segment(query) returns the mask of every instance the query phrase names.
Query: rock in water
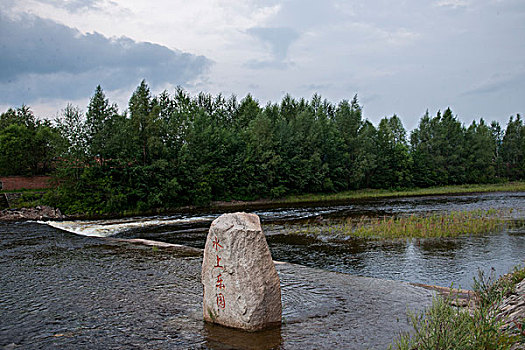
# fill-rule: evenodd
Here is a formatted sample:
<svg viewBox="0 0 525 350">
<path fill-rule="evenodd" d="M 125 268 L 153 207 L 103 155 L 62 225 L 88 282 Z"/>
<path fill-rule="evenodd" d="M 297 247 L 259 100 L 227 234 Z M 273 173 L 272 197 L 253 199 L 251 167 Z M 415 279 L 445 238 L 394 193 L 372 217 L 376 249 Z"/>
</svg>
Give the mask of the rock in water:
<svg viewBox="0 0 525 350">
<path fill-rule="evenodd" d="M 282 311 L 280 281 L 276 270 L 257 215 L 244 213 L 231 213 L 222 215 L 212 222 L 205 246 L 202 270 L 202 282 L 204 287 L 203 310 L 204 320 L 210 322 L 230 327 L 253 331 L 259 330 L 280 324 Z"/>
</svg>

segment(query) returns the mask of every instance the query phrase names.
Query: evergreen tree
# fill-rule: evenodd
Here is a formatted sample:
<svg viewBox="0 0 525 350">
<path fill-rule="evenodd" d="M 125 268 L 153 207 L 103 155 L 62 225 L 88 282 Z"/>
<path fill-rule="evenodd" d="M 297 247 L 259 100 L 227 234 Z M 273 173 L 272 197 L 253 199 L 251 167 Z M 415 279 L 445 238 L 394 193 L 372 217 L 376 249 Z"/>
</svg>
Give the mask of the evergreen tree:
<svg viewBox="0 0 525 350">
<path fill-rule="evenodd" d="M 257 117 L 261 110 L 258 102 L 249 94 L 241 101 L 241 102 L 236 111 L 235 117 L 235 126 L 239 129 L 243 129 L 247 127 L 251 121 Z"/>
<path fill-rule="evenodd" d="M 465 156 L 467 151 L 465 149 L 465 129 L 452 113 L 449 107 L 442 116 L 439 110 L 435 118 L 430 118 L 427 111 L 420 121 L 418 127 L 411 133 L 411 150 L 414 168 L 413 173 L 413 180 L 415 185 L 420 186 L 431 186 L 453 184 L 460 184 L 466 182 L 465 169 Z"/>
<path fill-rule="evenodd" d="M 116 131 L 114 128 L 114 120 L 118 112 L 118 109 L 116 105 L 110 105 L 109 101 L 106 97 L 100 85 L 95 88 L 95 92 L 89 103 L 86 114 L 86 127 L 88 135 L 88 141 L 90 155 L 98 157 L 101 163 L 102 163 L 112 155 L 112 150 L 108 149 L 108 145 L 113 144 L 110 140 Z"/>
<path fill-rule="evenodd" d="M 492 121 L 490 128 L 491 129 L 492 139 L 494 142 L 495 157 L 493 162 L 495 166 L 496 176 L 498 180 L 504 177 L 504 172 L 503 161 L 501 155 L 501 151 L 504 133 L 499 123 L 495 121 Z"/>
<path fill-rule="evenodd" d="M 32 129 L 36 128 L 37 124 L 36 119 L 33 113 L 28 106 L 23 105 L 15 110 L 10 108 L 5 112 L 0 115 L 0 129 L 6 128 L 12 124 L 22 125 L 27 128 Z"/>
<path fill-rule="evenodd" d="M 15 109 L 9 109 L 0 115 L 0 173 L 6 175 L 39 175 L 49 173 L 52 169 L 52 163 L 55 159 L 60 151 L 61 139 L 56 129 L 52 127 L 50 122 L 46 120 L 37 120 L 33 113 L 28 106 L 23 105 L 22 107 Z"/>
<path fill-rule="evenodd" d="M 367 120 L 365 120 L 358 133 L 358 142 L 359 146 L 356 159 L 354 173 L 354 177 L 357 185 L 356 188 L 364 188 L 377 187 L 379 184 L 373 181 L 378 165 L 378 154 L 377 131 L 371 122 Z"/>
<path fill-rule="evenodd" d="M 439 131 L 441 132 L 438 138 L 438 151 L 444 163 L 439 165 L 444 167 L 448 180 L 447 184 L 460 184 L 465 183 L 466 179 L 465 165 L 466 161 L 465 138 L 465 129 L 453 114 L 450 108 L 447 108 L 443 114 L 440 125 Z"/>
<path fill-rule="evenodd" d="M 411 155 L 413 160 L 413 180 L 415 185 L 421 187 L 432 186 L 437 184 L 437 173 L 435 169 L 432 143 L 433 135 L 433 128 L 428 110 L 427 110 L 424 116 L 420 119 L 418 127 L 412 131 L 410 138 Z"/>
<path fill-rule="evenodd" d="M 406 139 L 406 132 L 400 119 L 395 115 L 390 118 L 384 118 L 380 121 L 377 133 L 377 167 L 375 176 L 373 180 L 375 187 L 386 188 L 411 187 L 411 159 L 409 154 L 409 150 Z"/>
<path fill-rule="evenodd" d="M 152 101 L 150 90 L 144 79 L 132 95 L 129 101 L 129 110 L 131 122 L 134 131 L 133 135 L 140 150 L 140 156 L 137 158 L 142 159 L 142 165 L 148 165 L 155 159 L 161 158 L 164 151 L 164 145 L 160 136 L 161 128 L 159 125 L 159 120 L 160 108 L 156 100 Z"/>
<path fill-rule="evenodd" d="M 511 180 L 517 180 L 525 177 L 525 134 L 524 136 L 525 130 L 520 115 L 518 114 L 515 119 L 511 116 L 509 121 L 502 141 L 501 154 L 505 169 L 506 176 Z"/>
<path fill-rule="evenodd" d="M 495 161 L 497 153 L 497 144 L 492 131 L 481 118 L 478 124 L 474 120 L 466 132 L 467 165 L 466 170 L 467 178 L 467 182 L 472 183 L 487 183 L 494 182 L 496 175 Z"/>
<path fill-rule="evenodd" d="M 117 105 L 111 105 L 101 87 L 97 86 L 88 106 L 85 118 L 78 107 L 67 105 L 54 127 L 50 122 L 38 120 L 27 106 L 8 110 L 0 115 L 0 175 L 31 175 L 49 172 L 55 163 L 59 165 L 56 174 L 61 180 L 59 188 L 50 196 L 54 205 L 59 205 L 70 212 L 115 212 L 173 207 L 186 204 L 204 205 L 214 200 L 276 198 L 295 193 L 324 192 L 366 188 L 392 188 L 487 182 L 493 182 L 503 178 L 517 180 L 525 178 L 525 129 L 520 116 L 511 117 L 505 131 L 495 121 L 488 126 L 483 119 L 473 122 L 466 130 L 449 108 L 431 117 L 427 111 L 411 134 L 409 144 L 401 120 L 395 115 L 383 118 L 376 127 L 369 120 L 364 120 L 357 96 L 334 105 L 316 93 L 311 99 L 295 99 L 287 94 L 279 103 L 262 106 L 250 93 L 239 101 L 233 95 L 228 98 L 201 93 L 193 97 L 179 86 L 171 97 L 167 90 L 154 97 L 143 80 L 130 98 L 127 112 L 119 115 Z"/>
<path fill-rule="evenodd" d="M 335 126 L 337 130 L 337 137 L 339 137 L 343 143 L 342 153 L 341 156 L 344 167 L 341 169 L 344 181 L 344 188 L 357 188 L 359 182 L 360 174 L 358 174 L 357 163 L 357 159 L 359 152 L 359 146 L 358 141 L 359 131 L 363 124 L 362 117 L 362 109 L 358 102 L 357 95 L 355 95 L 350 104 L 347 100 L 343 100 L 337 107 L 335 114 Z"/>
</svg>

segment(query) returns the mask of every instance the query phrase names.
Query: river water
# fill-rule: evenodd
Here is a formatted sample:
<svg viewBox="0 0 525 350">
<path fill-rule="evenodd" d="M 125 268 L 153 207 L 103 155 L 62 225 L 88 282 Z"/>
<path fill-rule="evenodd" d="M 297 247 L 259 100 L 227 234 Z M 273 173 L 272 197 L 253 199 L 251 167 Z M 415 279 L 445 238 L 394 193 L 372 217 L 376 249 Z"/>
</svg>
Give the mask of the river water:
<svg viewBox="0 0 525 350">
<path fill-rule="evenodd" d="M 354 201 L 348 204 L 247 210 L 259 214 L 274 259 L 328 270 L 364 276 L 449 287 L 453 284 L 457 287 L 470 289 L 480 269 L 487 275 L 493 272 L 497 275 L 504 274 L 515 265 L 524 262 L 525 255 L 525 192 L 512 193 L 494 193 L 451 196 L 428 196 Z M 379 241 L 349 238 L 335 235 L 313 236 L 290 234 L 295 228 L 316 225 L 321 217 L 324 224 L 344 218 L 365 216 L 374 217 L 419 213 L 485 209 L 500 209 L 515 223 L 514 227 L 477 236 L 442 239 Z M 209 224 L 220 213 L 199 213 L 100 221 L 80 221 L 56 223 L 56 227 L 83 235 L 106 236 L 125 238 L 142 238 L 185 245 L 203 249 Z"/>
<path fill-rule="evenodd" d="M 261 217 L 273 258 L 286 263 L 276 265 L 281 279 L 284 324 L 281 328 L 253 335 L 203 324 L 201 313 L 202 289 L 200 282 L 201 249 L 210 223 L 220 213 L 198 213 L 110 220 L 38 223 L 0 223 L 0 347 L 40 349 L 57 348 L 93 348 L 268 349 L 365 348 L 384 349 L 399 332 L 409 330 L 406 309 L 419 310 L 430 303 L 432 297 L 429 291 L 399 281 L 470 288 L 479 270 L 501 274 L 525 260 L 525 192 L 354 201 L 326 206 L 252 209 Z M 502 208 L 514 223 L 512 227 L 478 236 L 444 239 L 381 241 L 358 240 L 337 236 L 311 236 L 291 234 L 289 228 L 350 217 L 396 215 L 434 211 L 466 210 Z M 142 238 L 179 244 L 189 248 L 157 248 L 111 239 Z"/>
</svg>

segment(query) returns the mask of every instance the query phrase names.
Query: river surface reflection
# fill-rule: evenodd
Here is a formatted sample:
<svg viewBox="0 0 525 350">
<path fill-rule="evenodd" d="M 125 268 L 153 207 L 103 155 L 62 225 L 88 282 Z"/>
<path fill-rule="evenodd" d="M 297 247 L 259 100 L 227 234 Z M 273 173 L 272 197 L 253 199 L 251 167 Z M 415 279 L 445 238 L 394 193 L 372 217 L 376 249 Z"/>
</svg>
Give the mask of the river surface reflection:
<svg viewBox="0 0 525 350">
<path fill-rule="evenodd" d="M 352 203 L 327 206 L 254 210 L 261 218 L 270 248 L 274 259 L 340 272 L 364 276 L 443 286 L 448 287 L 453 284 L 457 287 L 470 289 L 480 269 L 487 275 L 493 272 L 497 275 L 505 274 L 514 266 L 525 261 L 525 192 L 512 193 L 494 193 L 453 196 L 431 196 L 357 201 Z M 490 208 L 507 210 L 508 219 L 514 223 L 512 227 L 482 235 L 443 239 L 425 239 L 382 241 L 343 238 L 332 235 L 314 236 L 291 234 L 292 228 L 315 224 L 321 216 L 323 221 L 338 220 L 350 217 L 397 215 L 428 212 L 485 209 Z M 209 224 L 219 214 L 201 214 L 193 216 L 156 217 L 157 222 L 139 227 L 122 228 L 116 235 L 120 237 L 133 238 L 138 237 L 203 248 Z"/>
<path fill-rule="evenodd" d="M 283 309 L 283 325 L 278 328 L 254 334 L 204 324 L 202 316 L 202 287 L 200 280 L 202 257 L 199 249 L 160 248 L 103 238 L 80 236 L 36 223 L 0 224 L 0 348 L 11 349 L 275 349 L 318 349 L 325 348 L 384 349 L 399 332 L 409 330 L 406 314 L 406 309 L 421 310 L 430 303 L 432 296 L 428 290 L 397 282 L 359 277 L 284 263 L 276 265 L 281 281 Z"/>
<path fill-rule="evenodd" d="M 427 290 L 391 280 L 470 288 L 478 270 L 502 274 L 525 259 L 525 229 L 522 223 L 525 218 L 525 192 L 456 196 L 426 197 L 372 200 L 312 207 L 250 209 L 260 215 L 274 259 L 294 264 L 277 264 L 282 289 L 284 323 L 281 328 L 253 335 L 204 324 L 202 320 L 202 286 L 200 282 L 201 252 L 210 222 L 221 213 L 184 213 L 164 216 L 88 221 L 45 223 L 0 223 L 0 347 L 32 349 L 154 348 L 163 349 L 306 349 L 330 348 L 384 349 L 398 333 L 409 329 L 406 316 L 406 309 L 420 309 L 430 304 L 432 296 Z M 310 225 L 320 220 L 327 221 L 350 217 L 396 215 L 433 211 L 468 210 L 479 208 L 513 209 L 509 218 L 517 224 L 510 228 L 478 236 L 444 239 L 381 241 L 359 240 L 327 235 L 315 236 L 290 234 L 290 226 Z M 159 248 L 103 238 L 110 236 L 120 238 L 143 238 L 184 245 L 195 249 Z"/>
</svg>

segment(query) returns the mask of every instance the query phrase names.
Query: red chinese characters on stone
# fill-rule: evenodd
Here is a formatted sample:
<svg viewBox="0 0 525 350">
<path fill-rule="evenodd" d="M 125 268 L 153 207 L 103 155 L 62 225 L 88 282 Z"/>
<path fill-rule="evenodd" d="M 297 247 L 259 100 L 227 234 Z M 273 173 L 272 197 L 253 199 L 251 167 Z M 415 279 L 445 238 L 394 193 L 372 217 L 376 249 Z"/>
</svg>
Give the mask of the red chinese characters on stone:
<svg viewBox="0 0 525 350">
<path fill-rule="evenodd" d="M 220 308 L 224 309 L 226 305 L 225 298 L 223 294 L 221 293 L 220 292 L 217 296 L 217 306 Z"/>
<path fill-rule="evenodd" d="M 215 236 L 214 240 L 212 242 L 213 248 L 217 251 L 220 249 L 218 248 L 223 248 L 223 247 L 220 243 L 218 239 L 219 238 Z"/>
<path fill-rule="evenodd" d="M 224 282 L 223 284 L 222 274 L 219 274 L 217 277 L 216 288 L 220 289 L 224 289 L 225 287 Z"/>
<path fill-rule="evenodd" d="M 224 265 L 221 265 L 221 258 L 218 254 L 218 251 L 223 248 L 217 236 L 215 236 L 212 242 L 212 247 L 217 252 L 216 259 L 216 264 L 213 268 L 224 269 Z M 222 277 L 222 272 L 217 275 L 216 287 L 218 292 L 222 290 L 225 290 L 226 286 L 225 287 L 224 281 Z M 223 293 L 217 293 L 217 305 L 220 309 L 224 309 L 226 305 L 226 301 L 225 297 Z"/>
<path fill-rule="evenodd" d="M 217 262 L 215 266 L 213 267 L 215 268 L 219 268 L 224 269 L 224 266 L 221 266 L 220 263 L 221 259 L 217 254 L 216 259 L 217 257 Z"/>
</svg>

